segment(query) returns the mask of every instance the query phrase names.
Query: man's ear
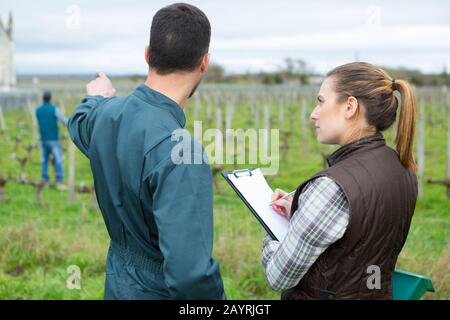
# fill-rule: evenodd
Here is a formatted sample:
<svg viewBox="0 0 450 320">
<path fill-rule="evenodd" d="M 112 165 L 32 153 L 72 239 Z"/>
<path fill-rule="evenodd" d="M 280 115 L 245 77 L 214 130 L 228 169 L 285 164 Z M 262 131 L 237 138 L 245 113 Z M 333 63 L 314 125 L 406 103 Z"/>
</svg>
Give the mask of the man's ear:
<svg viewBox="0 0 450 320">
<path fill-rule="evenodd" d="M 358 101 L 354 96 L 350 96 L 347 100 L 347 102 L 345 108 L 345 118 L 348 120 L 358 116 L 359 112 L 359 105 Z"/>
<path fill-rule="evenodd" d="M 145 50 L 145 58 L 147 65 L 149 65 L 150 55 L 150 49 L 148 45 L 146 45 Z"/>
<path fill-rule="evenodd" d="M 202 74 L 206 72 L 209 66 L 210 56 L 210 55 L 211 54 L 207 53 L 203 56 L 202 61 L 200 66 L 200 70 Z"/>
</svg>

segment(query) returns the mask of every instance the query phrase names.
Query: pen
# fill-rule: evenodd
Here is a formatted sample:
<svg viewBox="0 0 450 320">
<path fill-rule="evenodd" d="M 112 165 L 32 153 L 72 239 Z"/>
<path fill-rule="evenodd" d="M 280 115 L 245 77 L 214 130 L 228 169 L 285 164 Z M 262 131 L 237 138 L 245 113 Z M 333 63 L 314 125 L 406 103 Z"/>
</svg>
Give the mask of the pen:
<svg viewBox="0 0 450 320">
<path fill-rule="evenodd" d="M 270 203 L 269 206 L 272 206 L 274 202 L 279 200 L 284 199 L 288 197 L 293 195 L 296 191 L 295 189 L 294 191 L 293 191 L 278 199 Z"/>
</svg>

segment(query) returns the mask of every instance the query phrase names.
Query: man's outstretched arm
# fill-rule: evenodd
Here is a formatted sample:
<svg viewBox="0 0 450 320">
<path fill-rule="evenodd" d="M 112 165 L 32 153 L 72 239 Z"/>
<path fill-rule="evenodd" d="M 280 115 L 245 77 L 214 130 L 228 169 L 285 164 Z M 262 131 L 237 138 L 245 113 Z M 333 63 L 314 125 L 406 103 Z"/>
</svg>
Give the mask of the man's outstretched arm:
<svg viewBox="0 0 450 320">
<path fill-rule="evenodd" d="M 86 87 L 87 95 L 80 103 L 69 119 L 68 124 L 68 128 L 70 136 L 73 141 L 82 152 L 88 157 L 89 143 L 93 126 L 95 122 L 96 112 L 96 108 L 107 98 L 115 96 L 116 92 L 109 78 L 103 72 L 99 72 L 96 79 L 88 83 Z"/>
</svg>

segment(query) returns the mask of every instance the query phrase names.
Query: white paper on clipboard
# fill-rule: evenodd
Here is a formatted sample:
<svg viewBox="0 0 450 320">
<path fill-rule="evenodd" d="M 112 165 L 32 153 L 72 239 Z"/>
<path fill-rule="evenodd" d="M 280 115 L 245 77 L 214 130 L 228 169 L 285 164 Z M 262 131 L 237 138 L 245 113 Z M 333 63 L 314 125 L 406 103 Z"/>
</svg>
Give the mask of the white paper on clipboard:
<svg viewBox="0 0 450 320">
<path fill-rule="evenodd" d="M 289 221 L 277 213 L 270 205 L 273 192 L 263 175 L 260 169 L 251 169 L 251 175 L 237 175 L 233 173 L 228 173 L 228 178 L 233 184 L 258 215 L 279 241 L 281 241 L 285 238 L 288 228 Z"/>
</svg>

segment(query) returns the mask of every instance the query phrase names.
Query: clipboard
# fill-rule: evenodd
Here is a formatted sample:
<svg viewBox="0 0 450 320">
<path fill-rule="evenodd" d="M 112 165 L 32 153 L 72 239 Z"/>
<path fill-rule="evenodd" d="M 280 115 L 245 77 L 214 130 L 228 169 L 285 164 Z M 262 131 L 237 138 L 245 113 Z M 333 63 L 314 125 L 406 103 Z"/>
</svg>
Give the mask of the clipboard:
<svg viewBox="0 0 450 320">
<path fill-rule="evenodd" d="M 282 241 L 287 233 L 289 221 L 274 211 L 270 204 L 273 192 L 261 172 L 259 168 L 252 168 L 248 169 L 243 169 L 232 171 L 223 171 L 221 174 L 256 218 L 270 236 L 277 241 Z M 241 184 L 239 183 L 240 179 L 244 179 Z"/>
</svg>

